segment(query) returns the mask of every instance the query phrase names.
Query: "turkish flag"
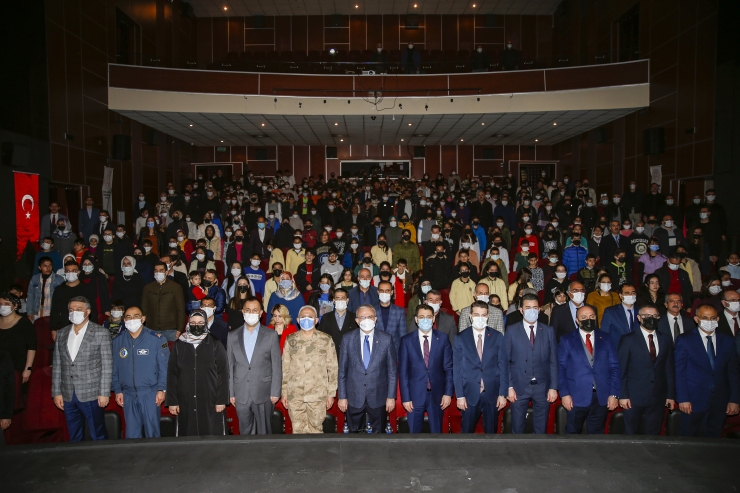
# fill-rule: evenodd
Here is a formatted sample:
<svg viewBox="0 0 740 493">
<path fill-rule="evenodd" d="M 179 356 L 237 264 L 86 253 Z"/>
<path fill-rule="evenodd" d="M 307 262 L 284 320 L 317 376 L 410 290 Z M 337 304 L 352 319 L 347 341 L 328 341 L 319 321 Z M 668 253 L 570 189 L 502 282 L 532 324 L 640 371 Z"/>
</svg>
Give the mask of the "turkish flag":
<svg viewBox="0 0 740 493">
<path fill-rule="evenodd" d="M 39 225 L 38 201 L 39 195 L 38 174 L 14 172 L 16 215 L 17 247 L 17 259 L 20 258 L 26 246 L 29 241 L 33 243 L 38 241 L 40 232 Z"/>
</svg>

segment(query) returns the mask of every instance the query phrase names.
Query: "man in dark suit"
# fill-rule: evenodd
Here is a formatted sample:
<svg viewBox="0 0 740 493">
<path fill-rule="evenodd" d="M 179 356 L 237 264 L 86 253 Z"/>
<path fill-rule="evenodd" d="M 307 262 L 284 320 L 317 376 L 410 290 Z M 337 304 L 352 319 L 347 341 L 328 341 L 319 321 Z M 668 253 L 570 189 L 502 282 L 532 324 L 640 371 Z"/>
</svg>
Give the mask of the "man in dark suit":
<svg viewBox="0 0 740 493">
<path fill-rule="evenodd" d="M 94 202 L 91 196 L 85 198 L 85 206 L 79 211 L 77 228 L 79 232 L 79 237 L 87 243 L 90 235 L 94 233 L 95 226 L 99 220 L 100 210 L 93 206 Z"/>
<path fill-rule="evenodd" d="M 512 433 L 520 434 L 524 433 L 527 409 L 532 401 L 534 433 L 545 434 L 550 404 L 558 398 L 558 373 L 557 344 L 554 330 L 549 326 L 539 321 L 539 300 L 537 294 L 525 294 L 522 298 L 520 312 L 524 320 L 508 327 L 504 336 L 509 374 L 509 381 L 507 393 L 508 399 L 511 403 Z"/>
<path fill-rule="evenodd" d="M 348 292 L 343 288 L 337 288 L 334 292 L 334 310 L 326 314 L 322 317 L 317 329 L 331 336 L 335 346 L 338 359 L 344 336 L 351 331 L 359 328 L 355 321 L 356 317 L 354 312 L 348 310 Z"/>
<path fill-rule="evenodd" d="M 633 284 L 627 283 L 622 285 L 618 289 L 618 294 L 623 303 L 606 308 L 602 317 L 600 330 L 610 335 L 614 347 L 618 348 L 620 339 L 623 335 L 635 331 L 639 325 L 637 317 L 640 308 L 636 306 L 636 289 Z"/>
<path fill-rule="evenodd" d="M 558 305 L 554 307 L 551 313 L 549 324 L 555 332 L 558 342 L 562 336 L 576 330 L 578 327 L 576 321 L 576 311 L 583 306 L 591 306 L 584 304 L 585 294 L 585 285 L 579 281 L 571 282 L 566 293 L 569 298 L 568 302 L 562 305 Z"/>
<path fill-rule="evenodd" d="M 58 202 L 52 202 L 49 206 L 49 214 L 44 215 L 41 219 L 40 224 L 40 241 L 47 237 L 51 236 L 51 233 L 57 229 L 57 222 L 62 219 L 67 219 L 67 216 L 59 212 L 60 208 Z"/>
<path fill-rule="evenodd" d="M 558 350 L 559 383 L 562 403 L 567 412 L 566 434 L 580 434 L 585 422 L 588 434 L 603 434 L 608 412 L 614 410 L 618 404 L 618 395 L 620 384 L 620 371 L 617 353 L 608 335 L 596 328 L 597 324 L 596 311 L 593 307 L 585 306 L 578 309 L 577 316 L 578 329 L 566 334 L 560 339 Z"/>
<path fill-rule="evenodd" d="M 271 426 L 271 418 L 274 407 L 281 395 L 282 383 L 282 365 L 280 345 L 280 336 L 274 331 L 260 324 L 260 319 L 263 313 L 261 301 L 254 299 L 245 301 L 242 312 L 245 324 L 229 333 L 226 348 L 228 367 L 230 404 L 236 408 L 239 421 L 241 435 L 272 433 Z"/>
<path fill-rule="evenodd" d="M 378 318 L 376 328 L 381 331 L 388 333 L 392 335 L 395 349 L 397 354 L 400 344 L 401 337 L 407 333 L 406 324 L 406 313 L 404 309 L 391 302 L 394 292 L 394 288 L 390 281 L 380 281 L 377 287 L 380 307 L 377 311 Z"/>
<path fill-rule="evenodd" d="M 101 240 L 103 237 L 106 229 L 110 229 L 115 230 L 115 227 L 111 225 L 109 212 L 105 210 L 101 210 L 93 229 L 93 233 L 97 235 Z"/>
<path fill-rule="evenodd" d="M 479 417 L 483 413 L 483 426 L 485 433 L 496 433 L 498 425 L 498 412 L 506 406 L 507 387 L 509 387 L 508 360 L 503 334 L 487 326 L 489 306 L 487 302 L 475 301 L 472 305 L 469 317 L 473 326 L 459 335 L 455 341 L 453 372 L 457 404 L 462 413 L 462 433 L 474 433 Z"/>
<path fill-rule="evenodd" d="M 615 251 L 619 249 L 625 252 L 631 251 L 629 240 L 628 238 L 620 234 L 621 228 L 621 222 L 612 220 L 610 223 L 609 228 L 609 233 L 602 238 L 599 249 L 599 255 L 603 266 L 604 264 L 613 261 Z"/>
<path fill-rule="evenodd" d="M 147 201 L 145 196 L 143 192 L 140 192 L 138 196 L 138 200 L 134 202 L 133 209 L 133 217 L 132 215 L 134 221 L 141 216 L 141 212 L 145 209 L 149 211 L 150 215 L 153 215 L 154 210 L 151 204 Z"/>
<path fill-rule="evenodd" d="M 385 227 L 382 223 L 380 217 L 376 215 L 373 219 L 365 228 L 364 232 L 365 242 L 365 246 L 370 247 L 377 245 L 377 240 L 378 236 L 385 234 Z"/>
<path fill-rule="evenodd" d="M 372 274 L 368 268 L 363 268 L 358 271 L 358 285 L 349 291 L 349 309 L 354 312 L 360 306 L 364 304 L 370 304 L 379 310 L 379 302 L 378 291 L 376 287 L 370 285 L 372 278 Z"/>
<path fill-rule="evenodd" d="M 340 351 L 338 369 L 338 406 L 341 411 L 346 413 L 348 424 L 351 432 L 359 432 L 361 423 L 366 414 L 373 433 L 383 433 L 386 425 L 386 413 L 391 413 L 395 407 L 397 372 L 397 355 L 392 335 L 375 329 L 378 319 L 375 309 L 370 305 L 363 305 L 358 308 L 355 321 L 359 326 L 359 330 L 351 331 L 344 339 L 344 343 Z"/>
<path fill-rule="evenodd" d="M 621 338 L 618 348 L 621 376 L 620 396 L 619 403 L 624 410 L 625 435 L 637 434 L 643 417 L 645 421 L 643 433 L 647 435 L 659 435 L 662 427 L 665 406 L 672 410 L 676 406 L 675 397 L 675 372 L 672 341 L 670 335 L 657 331 L 660 315 L 656 306 L 646 305 L 641 308 L 638 316 L 639 328 Z"/>
<path fill-rule="evenodd" d="M 349 233 L 354 225 L 358 228 L 358 233 L 364 233 L 364 231 L 367 221 L 364 215 L 360 214 L 358 205 L 352 205 L 351 208 L 350 213 L 345 217 L 343 227 L 344 231 Z"/>
<path fill-rule="evenodd" d="M 676 293 L 681 295 L 685 303 L 689 303 L 693 292 L 692 285 L 688 274 L 685 270 L 680 268 L 682 259 L 680 254 L 673 252 L 668 256 L 668 260 L 663 265 L 654 272 L 658 277 L 662 290 L 668 294 Z"/>
<path fill-rule="evenodd" d="M 454 348 L 454 340 L 458 331 L 453 315 L 447 313 L 441 310 L 442 296 L 440 292 L 436 290 L 430 290 L 426 296 L 426 304 L 434 309 L 434 321 L 433 328 L 441 332 L 445 333 L 450 341 L 450 345 Z"/>
<path fill-rule="evenodd" d="M 693 319 L 685 314 L 682 310 L 684 305 L 682 296 L 678 294 L 670 294 L 665 296 L 665 306 L 667 310 L 666 317 L 661 317 L 658 323 L 658 332 L 666 334 L 671 337 L 671 341 L 675 344 L 676 339 L 681 335 L 688 333 L 695 329 L 696 325 Z"/>
<path fill-rule="evenodd" d="M 718 332 L 737 338 L 740 333 L 740 293 L 733 290 L 721 292 L 721 303 L 724 308 L 723 312 L 719 315 L 718 326 Z"/>
<path fill-rule="evenodd" d="M 446 334 L 432 328 L 435 319 L 434 310 L 426 304 L 420 304 L 416 310 L 415 321 L 419 329 L 404 336 L 401 340 L 399 355 L 399 379 L 402 404 L 408 415 L 408 424 L 410 433 L 421 433 L 425 411 L 428 415 L 431 433 L 441 433 L 444 410 L 449 407 L 454 389 L 452 347 Z"/>
<path fill-rule="evenodd" d="M 261 259 L 269 259 L 271 252 L 266 247 L 266 242 L 273 240 L 273 232 L 270 228 L 266 228 L 267 222 L 264 216 L 259 216 L 257 220 L 257 229 L 251 231 L 250 236 L 250 244 L 251 252 L 259 254 Z"/>
<path fill-rule="evenodd" d="M 676 371 L 676 399 L 682 414 L 680 436 L 697 436 L 702 428 L 704 437 L 720 437 L 726 416 L 739 414 L 740 406 L 740 371 L 738 367 L 737 347 L 735 341 L 725 334 L 717 333 L 718 317 L 716 309 L 710 305 L 700 305 L 697 310 L 695 317 L 698 329 L 679 337 L 676 341 L 674 352 Z"/>
</svg>

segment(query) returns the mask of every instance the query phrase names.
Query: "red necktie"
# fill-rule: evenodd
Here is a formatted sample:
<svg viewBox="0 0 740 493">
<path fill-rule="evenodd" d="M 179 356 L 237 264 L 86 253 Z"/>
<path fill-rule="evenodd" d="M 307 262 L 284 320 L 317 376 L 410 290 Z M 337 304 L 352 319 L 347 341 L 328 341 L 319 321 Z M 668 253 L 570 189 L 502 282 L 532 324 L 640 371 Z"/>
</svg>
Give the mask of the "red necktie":
<svg viewBox="0 0 740 493">
<path fill-rule="evenodd" d="M 653 334 L 649 334 L 648 336 L 649 342 L 649 349 L 651 359 L 654 363 L 657 358 L 657 354 L 656 349 L 653 338 Z"/>
<path fill-rule="evenodd" d="M 586 346 L 590 354 L 593 355 L 593 346 L 591 342 L 591 334 L 586 334 Z"/>
</svg>

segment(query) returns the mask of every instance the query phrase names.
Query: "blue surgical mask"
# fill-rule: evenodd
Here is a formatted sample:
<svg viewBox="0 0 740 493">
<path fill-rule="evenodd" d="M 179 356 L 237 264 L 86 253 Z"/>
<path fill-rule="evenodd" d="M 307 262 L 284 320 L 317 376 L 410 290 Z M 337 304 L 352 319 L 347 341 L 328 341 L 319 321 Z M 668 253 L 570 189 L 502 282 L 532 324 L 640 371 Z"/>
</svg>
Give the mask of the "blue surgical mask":
<svg viewBox="0 0 740 493">
<path fill-rule="evenodd" d="M 293 281 L 285 279 L 287 280 L 281 280 L 280 283 L 280 287 L 283 289 L 290 289 L 292 286 L 292 282 Z"/>
<path fill-rule="evenodd" d="M 651 251 L 658 251 L 659 249 L 659 245 L 650 245 L 649 247 Z"/>
<path fill-rule="evenodd" d="M 263 223 L 257 223 L 257 225 L 259 229 L 263 229 L 265 228 L 265 224 Z"/>
<path fill-rule="evenodd" d="M 328 291 L 330 287 L 330 284 L 322 283 L 319 286 L 322 291 Z"/>
<path fill-rule="evenodd" d="M 312 318 L 301 318 L 299 321 L 300 328 L 303 330 L 310 330 L 314 328 L 315 324 L 314 319 Z"/>
<path fill-rule="evenodd" d="M 433 324 L 433 320 L 431 319 L 423 318 L 425 319 L 418 319 L 418 323 L 419 329 L 423 331 L 424 332 L 429 332 L 432 328 Z"/>
<path fill-rule="evenodd" d="M 430 285 L 424 285 L 420 287 L 423 294 L 427 294 L 432 288 L 432 286 Z"/>
<path fill-rule="evenodd" d="M 530 309 L 525 309 L 523 314 L 525 322 L 533 323 L 537 321 L 538 319 L 539 313 L 539 309 L 535 308 L 528 308 Z"/>
</svg>

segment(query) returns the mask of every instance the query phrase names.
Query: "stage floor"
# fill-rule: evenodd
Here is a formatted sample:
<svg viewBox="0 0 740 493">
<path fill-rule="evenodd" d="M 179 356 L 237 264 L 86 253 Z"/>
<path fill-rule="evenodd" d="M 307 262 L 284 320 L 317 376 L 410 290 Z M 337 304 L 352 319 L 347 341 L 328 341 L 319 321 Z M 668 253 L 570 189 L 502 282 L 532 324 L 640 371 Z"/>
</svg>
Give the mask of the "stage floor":
<svg viewBox="0 0 740 493">
<path fill-rule="evenodd" d="M 740 441 L 658 438 L 599 437 L 450 435 L 422 436 L 325 435 L 308 437 L 292 436 L 138 440 L 95 443 L 12 446 L 0 449 L 0 490 L 10 493 L 33 492 L 55 493 L 122 492 L 330 492 L 443 491 L 447 493 L 470 492 L 542 493 L 561 492 L 737 492 L 740 488 Z"/>
</svg>

